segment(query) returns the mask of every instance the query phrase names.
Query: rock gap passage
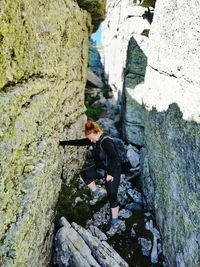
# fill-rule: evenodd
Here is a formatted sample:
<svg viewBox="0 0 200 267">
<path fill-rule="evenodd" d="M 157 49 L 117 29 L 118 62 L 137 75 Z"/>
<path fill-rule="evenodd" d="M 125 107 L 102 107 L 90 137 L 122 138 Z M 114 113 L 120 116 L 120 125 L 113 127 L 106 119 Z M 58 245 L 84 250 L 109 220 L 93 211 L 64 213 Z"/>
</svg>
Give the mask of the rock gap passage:
<svg viewBox="0 0 200 267">
<path fill-rule="evenodd" d="M 153 266 L 163 266 L 162 246 L 159 232 L 155 222 L 155 217 L 153 213 L 149 211 L 144 197 L 138 188 L 138 184 L 140 173 L 140 151 L 134 146 L 129 145 L 128 150 L 128 156 L 130 163 L 126 165 L 121 176 L 121 184 L 119 190 L 120 214 L 120 218 L 126 221 L 126 231 L 118 234 L 109 239 L 105 234 L 109 227 L 111 218 L 109 205 L 107 198 L 94 206 L 90 206 L 89 201 L 91 198 L 89 190 L 87 189 L 79 175 L 74 178 L 68 186 L 63 184 L 62 191 L 59 198 L 56 210 L 57 232 L 55 238 L 54 256 L 53 258 L 54 266 L 62 266 L 63 262 L 67 266 L 71 266 L 74 258 L 76 259 L 76 266 L 91 266 L 91 254 L 100 266 Z M 86 99 L 85 97 L 88 119 L 95 119 L 101 126 L 105 133 L 115 136 L 120 137 L 120 133 L 115 126 L 119 124 L 120 117 L 112 98 L 112 94 L 109 88 L 96 88 L 90 83 L 88 83 L 85 91 Z M 84 242 L 80 240 L 83 244 L 79 246 L 76 245 L 77 238 L 70 238 L 73 230 L 75 236 L 79 233 L 88 246 L 87 254 L 83 246 Z M 61 222 L 62 228 L 59 230 L 59 218 L 67 218 L 68 222 L 73 225 L 72 228 L 65 222 Z M 103 242 L 107 241 L 114 249 L 109 248 L 109 254 L 107 248 Z M 92 161 L 88 159 L 84 167 L 92 165 Z M 76 253 L 81 255 L 79 259 L 76 258 Z M 103 179 L 98 184 L 104 185 Z M 68 243 L 70 239 L 70 246 L 66 249 Z M 85 236 L 91 235 L 86 241 Z M 124 259 L 122 260 L 117 254 L 118 253 Z M 94 244 L 98 243 L 98 248 Z M 93 107 L 92 111 L 90 107 Z"/>
<path fill-rule="evenodd" d="M 200 4 L 198 0 L 157 0 L 64 0 L 38 0 L 0 1 L 0 267 L 37 267 L 50 266 L 57 262 L 57 266 L 133 266 L 200 267 L 200 262 L 200 120 L 200 62 L 200 34 L 199 30 Z M 106 133 L 122 138 L 127 145 L 130 164 L 123 170 L 119 195 L 122 219 L 126 221 L 126 231 L 107 240 L 105 235 L 110 219 L 109 207 L 106 199 L 91 208 L 89 204 L 90 196 L 78 174 L 82 168 L 92 163 L 89 159 L 85 160 L 87 152 L 85 148 L 68 147 L 64 149 L 58 146 L 58 140 L 75 139 L 84 137 L 83 128 L 86 117 L 97 120 Z M 89 42 L 91 33 L 96 31 L 102 21 L 102 47 L 95 47 L 93 42 Z"/>
<path fill-rule="evenodd" d="M 123 139 L 132 144 L 141 144 L 141 177 L 140 182 L 149 207 L 154 209 L 157 222 L 161 232 L 166 264 L 170 266 L 200 266 L 200 253 L 199 232 L 200 228 L 199 189 L 199 169 L 198 158 L 200 154 L 199 139 L 200 128 L 199 121 L 199 109 L 200 97 L 199 88 L 200 80 L 197 74 L 200 68 L 197 59 L 200 52 L 198 48 L 199 44 L 199 33 L 195 25 L 199 25 L 198 18 L 200 12 L 192 12 L 191 2 L 184 0 L 181 4 L 177 1 L 168 1 L 158 0 L 155 5 L 155 11 L 150 6 L 147 12 L 153 14 L 153 21 L 146 18 L 140 4 L 147 5 L 151 1 L 108 1 L 106 18 L 103 24 L 103 38 L 105 70 L 108 83 L 116 97 L 122 95 L 122 111 Z M 134 39 L 147 58 L 147 66 L 145 70 L 144 82 L 138 84 L 137 79 L 144 74 L 137 63 L 141 58 L 137 56 L 137 47 L 134 48 Z M 138 4 L 133 7 L 133 2 Z"/>
<path fill-rule="evenodd" d="M 59 219 L 65 217 L 70 224 L 74 222 L 85 229 L 81 229 L 81 237 L 85 240 L 84 236 L 90 234 L 90 240 L 86 243 L 89 248 L 87 256 L 83 255 L 83 246 L 76 247 L 77 238 L 70 240 L 70 245 L 66 254 L 66 244 L 63 248 L 63 244 L 69 243 L 69 239 L 72 229 L 77 231 L 76 235 L 80 231 L 70 227 L 65 222 L 61 222 L 61 227 L 56 234 L 53 260 L 54 266 L 62 266 L 63 262 L 67 266 L 73 265 L 73 261 L 78 261 L 75 266 L 90 266 L 91 254 L 98 263 L 102 266 L 112 266 L 113 264 L 117 266 L 133 266 L 164 266 L 164 259 L 162 253 L 162 246 L 159 232 L 156 225 L 154 214 L 148 210 L 147 204 L 145 198 L 138 189 L 140 172 L 140 150 L 143 144 L 144 127 L 141 122 L 141 112 L 142 108 L 138 105 L 137 110 L 128 104 L 130 96 L 125 95 L 125 86 L 134 87 L 144 81 L 144 77 L 147 63 L 147 59 L 136 40 L 132 37 L 129 42 L 127 53 L 127 59 L 125 71 L 126 79 L 123 84 L 124 89 L 121 97 L 122 101 L 121 106 L 114 100 L 111 88 L 106 87 L 107 79 L 104 75 L 103 65 L 101 61 L 103 57 L 103 47 L 97 47 L 91 39 L 89 48 L 88 81 L 85 91 L 86 114 L 89 120 L 96 120 L 106 134 L 113 136 L 120 137 L 127 134 L 132 133 L 136 140 L 133 142 L 133 136 L 125 138 L 128 142 L 134 143 L 134 146 L 129 145 L 128 152 L 129 163 L 121 174 L 121 183 L 119 191 L 120 213 L 120 218 L 126 220 L 126 233 L 120 233 L 112 238 L 108 238 L 105 234 L 110 224 L 110 211 L 108 202 L 103 201 L 94 207 L 89 207 L 90 194 L 80 177 L 74 178 L 72 183 L 67 186 L 63 185 L 63 189 L 58 202 L 57 209 L 57 228 L 59 228 Z M 111 259 L 108 254 L 105 259 L 94 250 L 98 250 L 94 244 L 96 242 L 95 237 L 98 237 L 99 254 L 101 255 L 102 245 L 100 241 L 106 241 L 116 250 L 111 253 Z M 113 258 L 118 257 L 117 252 L 126 261 L 123 263 L 114 261 Z M 139 114 L 137 123 L 131 122 L 131 119 L 136 117 L 135 113 Z M 87 160 L 86 165 L 90 166 L 94 163 Z M 76 258 L 76 252 L 81 255 L 79 259 Z M 127 121 L 122 127 L 121 120 Z M 103 255 L 106 254 L 106 246 L 103 250 Z M 104 184 L 102 179 L 100 185 Z M 86 257 L 88 262 L 84 263 Z M 129 118 L 127 115 L 129 111 Z"/>
</svg>

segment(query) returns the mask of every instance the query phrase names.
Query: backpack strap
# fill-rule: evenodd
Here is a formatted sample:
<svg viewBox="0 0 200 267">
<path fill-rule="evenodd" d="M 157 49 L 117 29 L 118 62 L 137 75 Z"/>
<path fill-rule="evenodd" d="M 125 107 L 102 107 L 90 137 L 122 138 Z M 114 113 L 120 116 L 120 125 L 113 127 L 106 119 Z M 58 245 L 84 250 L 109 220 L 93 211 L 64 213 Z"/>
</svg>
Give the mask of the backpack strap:
<svg viewBox="0 0 200 267">
<path fill-rule="evenodd" d="M 104 140 L 107 138 L 112 139 L 110 136 L 106 135 L 105 136 L 104 135 L 100 141 L 100 148 L 103 150 L 102 144 L 101 144 L 103 141 Z"/>
<path fill-rule="evenodd" d="M 105 162 L 104 160 L 105 166 L 108 166 L 108 157 L 102 146 L 102 144 L 101 144 L 103 141 L 104 140 L 107 138 L 112 139 L 110 136 L 105 135 L 105 137 L 104 135 L 100 141 L 100 145 L 99 146 L 101 151 L 104 153 L 105 157 Z"/>
</svg>

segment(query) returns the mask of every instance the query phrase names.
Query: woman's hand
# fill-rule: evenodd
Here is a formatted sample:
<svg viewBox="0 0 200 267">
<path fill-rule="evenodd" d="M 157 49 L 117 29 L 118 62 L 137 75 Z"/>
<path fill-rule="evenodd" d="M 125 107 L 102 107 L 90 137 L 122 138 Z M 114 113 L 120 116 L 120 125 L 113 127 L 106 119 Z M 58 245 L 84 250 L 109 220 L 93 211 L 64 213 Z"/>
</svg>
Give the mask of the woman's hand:
<svg viewBox="0 0 200 267">
<path fill-rule="evenodd" d="M 110 175 L 107 175 L 106 178 L 107 183 L 108 182 L 112 182 L 114 179 L 114 177 Z"/>
</svg>

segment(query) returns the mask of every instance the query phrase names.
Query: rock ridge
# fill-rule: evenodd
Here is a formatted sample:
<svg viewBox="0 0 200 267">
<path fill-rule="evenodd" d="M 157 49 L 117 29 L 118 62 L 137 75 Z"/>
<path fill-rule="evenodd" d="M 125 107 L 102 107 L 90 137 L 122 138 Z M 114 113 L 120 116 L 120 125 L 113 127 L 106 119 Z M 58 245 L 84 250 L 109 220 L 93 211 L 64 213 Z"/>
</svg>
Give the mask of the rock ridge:
<svg viewBox="0 0 200 267">
<path fill-rule="evenodd" d="M 61 173 L 64 182 L 68 182 L 82 166 L 84 159 L 84 148 L 73 148 L 65 149 L 59 148 L 56 139 L 83 138 L 82 127 L 86 119 L 85 113 L 84 92 L 87 76 L 88 48 L 92 25 L 91 16 L 88 12 L 80 8 L 76 2 L 71 0 L 60 1 L 52 0 L 48 1 L 20 0 L 12 1 L 0 1 L 1 14 L 0 19 L 0 112 L 0 197 L 1 204 L 0 211 L 0 266 L 5 267 L 17 266 L 22 267 L 28 266 L 33 267 L 48 266 L 51 256 L 51 249 L 54 226 L 54 210 L 61 186 Z M 100 1 L 94 1 L 97 5 Z"/>
</svg>

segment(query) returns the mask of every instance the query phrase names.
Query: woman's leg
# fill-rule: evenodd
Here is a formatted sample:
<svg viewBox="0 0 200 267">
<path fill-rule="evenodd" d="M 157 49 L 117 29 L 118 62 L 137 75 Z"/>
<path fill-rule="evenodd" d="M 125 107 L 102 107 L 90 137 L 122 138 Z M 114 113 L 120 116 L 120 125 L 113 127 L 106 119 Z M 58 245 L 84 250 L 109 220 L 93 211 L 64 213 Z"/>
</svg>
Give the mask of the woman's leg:
<svg viewBox="0 0 200 267">
<path fill-rule="evenodd" d="M 117 219 L 119 214 L 119 204 L 117 207 L 113 208 L 111 208 L 112 219 L 115 218 Z"/>
<path fill-rule="evenodd" d="M 106 188 L 111 209 L 112 218 L 118 218 L 119 210 L 119 205 L 117 196 L 118 192 L 118 190 L 120 182 L 121 169 L 120 167 L 116 169 L 116 174 L 115 172 L 114 178 L 112 182 L 106 182 Z"/>
<path fill-rule="evenodd" d="M 88 187 L 91 190 L 93 199 L 91 201 L 90 199 L 90 204 L 93 205 L 94 205 L 99 201 L 106 196 L 106 192 L 105 189 L 97 187 L 95 182 L 94 179 L 98 179 L 103 178 L 97 171 L 96 167 L 94 165 L 90 167 L 81 172 L 81 176 L 83 179 L 85 183 Z"/>
<path fill-rule="evenodd" d="M 97 172 L 97 170 L 95 166 L 94 165 L 92 166 L 87 168 L 80 173 L 81 176 L 85 183 L 91 190 L 91 191 L 95 191 L 96 189 L 96 184 L 94 180 L 94 179 L 98 179 L 100 178 Z"/>
<path fill-rule="evenodd" d="M 111 227 L 107 233 L 109 236 L 113 236 L 118 230 L 125 230 L 125 223 L 122 221 L 118 219 L 119 211 L 119 205 L 117 197 L 118 190 L 120 182 L 121 168 L 116 169 L 116 173 L 112 182 L 107 182 L 106 185 L 107 192 L 109 201 L 110 202 L 112 219 Z"/>
</svg>

